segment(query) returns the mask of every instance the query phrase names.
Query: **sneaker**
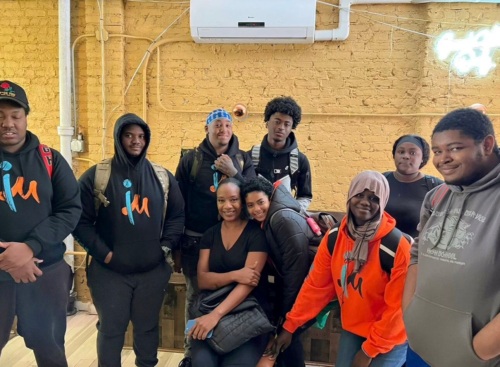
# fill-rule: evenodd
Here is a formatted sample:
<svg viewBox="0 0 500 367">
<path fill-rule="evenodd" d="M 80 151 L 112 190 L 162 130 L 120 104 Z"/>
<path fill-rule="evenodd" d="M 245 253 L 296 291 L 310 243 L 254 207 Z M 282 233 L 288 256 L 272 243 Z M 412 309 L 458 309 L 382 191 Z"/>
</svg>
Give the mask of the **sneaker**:
<svg viewBox="0 0 500 367">
<path fill-rule="evenodd" d="M 179 362 L 178 367 L 192 367 L 191 360 L 191 358 L 189 357 L 185 357 Z"/>
</svg>

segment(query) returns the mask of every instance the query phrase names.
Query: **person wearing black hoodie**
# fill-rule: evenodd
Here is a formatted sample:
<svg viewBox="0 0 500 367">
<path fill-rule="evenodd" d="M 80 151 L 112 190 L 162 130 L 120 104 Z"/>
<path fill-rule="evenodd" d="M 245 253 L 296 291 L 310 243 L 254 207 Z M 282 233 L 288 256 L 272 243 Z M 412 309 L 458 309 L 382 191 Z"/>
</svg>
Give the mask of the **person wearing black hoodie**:
<svg viewBox="0 0 500 367">
<path fill-rule="evenodd" d="M 261 223 L 261 227 L 264 231 L 269 248 L 269 254 L 268 263 L 273 263 L 266 271 L 274 277 L 274 291 L 273 317 L 279 332 L 284 321 L 286 313 L 291 310 L 300 289 L 309 271 L 310 264 L 309 247 L 310 240 L 315 236 L 302 214 L 300 205 L 291 195 L 287 188 L 279 183 L 275 184 L 276 188 L 266 178 L 258 177 L 246 182 L 242 188 L 243 195 L 248 212 L 254 220 Z M 277 360 L 277 367 L 305 367 L 304 353 L 300 338 L 296 337 L 288 348 L 280 354 Z"/>
<path fill-rule="evenodd" d="M 264 137 L 261 144 L 253 146 L 250 152 L 257 175 L 260 175 L 273 183 L 281 179 L 300 204 L 302 210 L 306 211 L 312 200 L 312 182 L 310 165 L 306 155 L 299 151 L 296 138 L 292 130 L 296 129 L 301 120 L 301 108 L 292 97 L 276 97 L 265 106 L 264 119 L 268 132 Z"/>
<path fill-rule="evenodd" d="M 165 255 L 177 248 L 184 224 L 184 201 L 174 176 L 166 170 L 169 182 L 166 213 L 164 213 L 164 194 L 163 187 L 151 163 L 146 157 L 151 138 L 150 128 L 142 119 L 134 114 L 128 113 L 117 119 L 114 129 L 115 153 L 111 161 L 110 179 L 103 193 L 110 203 L 96 208 L 94 193 L 97 166 L 91 167 L 79 178 L 83 212 L 74 234 L 80 243 L 93 258 L 87 270 L 88 284 L 99 318 L 97 344 L 98 363 L 100 367 L 113 367 L 121 365 L 121 351 L 123 347 L 125 333 L 130 320 L 133 325 L 134 349 L 137 366 L 144 367 L 156 366 L 159 341 L 159 314 L 172 270 L 165 260 Z"/>
<path fill-rule="evenodd" d="M 205 231 L 219 223 L 216 192 L 219 182 L 226 178 L 231 177 L 243 181 L 248 178 L 255 177 L 255 171 L 249 156 L 243 151 L 239 149 L 239 141 L 232 131 L 233 124 L 231 115 L 223 109 L 216 109 L 209 114 L 206 120 L 205 129 L 207 136 L 197 148 L 189 151 L 182 156 L 176 172 L 176 176 L 185 201 L 186 215 L 185 231 L 181 243 L 181 256 L 182 268 L 186 281 L 186 319 L 191 319 L 190 310 L 199 292 L 197 280 L 197 269 L 200 246 L 200 240 Z M 189 340 L 185 339 L 185 352 L 186 358 L 181 361 L 179 367 L 191 367 Z"/>
<path fill-rule="evenodd" d="M 1 169 L 0 194 L 0 352 L 7 343 L 15 316 L 17 316 L 17 329 L 28 348 L 32 348 L 38 367 L 67 367 L 64 342 L 66 327 L 66 313 L 71 285 L 71 269 L 63 259 L 66 247 L 63 241 L 76 226 L 81 212 L 81 206 L 78 185 L 70 166 L 59 152 L 40 144 L 38 137 L 27 130 L 27 118 L 30 108 L 24 89 L 11 81 L 3 80 L 0 84 L 0 165 Z"/>
</svg>

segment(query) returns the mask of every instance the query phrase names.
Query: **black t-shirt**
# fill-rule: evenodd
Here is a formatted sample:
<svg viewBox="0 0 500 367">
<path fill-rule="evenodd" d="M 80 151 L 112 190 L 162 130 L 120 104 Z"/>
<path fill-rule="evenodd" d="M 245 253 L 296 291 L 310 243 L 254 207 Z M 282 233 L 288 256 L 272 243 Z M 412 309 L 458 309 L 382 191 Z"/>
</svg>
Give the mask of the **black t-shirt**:
<svg viewBox="0 0 500 367">
<path fill-rule="evenodd" d="M 260 225 L 253 221 L 249 221 L 234 245 L 227 251 L 222 243 L 221 231 L 222 221 L 206 231 L 200 241 L 200 249 L 210 249 L 209 264 L 209 272 L 224 273 L 241 269 L 245 266 L 246 259 L 249 252 L 268 252 L 268 248 L 264 232 L 260 229 Z M 266 309 L 267 303 L 266 297 L 267 287 L 267 278 L 262 275 L 259 284 L 252 294 L 258 299 L 260 304 Z"/>
<path fill-rule="evenodd" d="M 221 222 L 207 230 L 201 239 L 200 244 L 200 249 L 207 249 L 211 250 L 209 260 L 209 272 L 224 273 L 241 269 L 245 266 L 246 259 L 249 252 L 268 252 L 268 249 L 264 232 L 260 228 L 258 224 L 250 220 L 234 245 L 227 251 L 222 243 L 221 230 L 222 222 Z"/>
<path fill-rule="evenodd" d="M 425 177 L 414 182 L 408 183 L 404 183 L 397 180 L 392 172 L 386 175 L 390 189 L 390 196 L 385 211 L 396 219 L 396 227 L 403 232 L 415 237 L 418 235 L 417 226 L 420 219 L 420 212 L 423 201 L 427 192 L 434 187 L 442 183 L 438 178 L 430 176 L 426 179 Z"/>
</svg>

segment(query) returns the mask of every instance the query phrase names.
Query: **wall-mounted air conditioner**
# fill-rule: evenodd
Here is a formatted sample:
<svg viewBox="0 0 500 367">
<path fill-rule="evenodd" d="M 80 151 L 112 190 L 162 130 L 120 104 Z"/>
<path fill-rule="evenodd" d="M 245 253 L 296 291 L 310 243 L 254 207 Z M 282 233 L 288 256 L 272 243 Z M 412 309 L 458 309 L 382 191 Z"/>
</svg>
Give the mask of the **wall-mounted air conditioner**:
<svg viewBox="0 0 500 367">
<path fill-rule="evenodd" d="M 316 8 L 316 0 L 190 0 L 190 20 L 191 34 L 195 42 L 200 43 L 314 43 Z"/>
</svg>

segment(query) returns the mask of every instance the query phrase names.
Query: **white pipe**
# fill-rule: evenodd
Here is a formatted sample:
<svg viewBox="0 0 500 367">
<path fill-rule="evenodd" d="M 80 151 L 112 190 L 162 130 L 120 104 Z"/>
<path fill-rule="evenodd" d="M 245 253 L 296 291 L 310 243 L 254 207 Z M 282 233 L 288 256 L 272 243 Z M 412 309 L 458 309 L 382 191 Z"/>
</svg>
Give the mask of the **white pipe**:
<svg viewBox="0 0 500 367">
<path fill-rule="evenodd" d="M 350 11 L 351 5 L 358 4 L 389 4 L 412 3 L 412 0 L 340 0 L 339 5 L 339 24 L 338 28 L 330 30 L 316 30 L 315 32 L 314 41 L 341 41 L 346 40 L 349 35 L 350 29 Z"/>
<path fill-rule="evenodd" d="M 341 41 L 347 39 L 350 29 L 350 12 L 351 0 L 340 0 L 339 5 L 339 24 L 338 28 L 330 30 L 316 30 L 314 40 L 317 41 Z"/>
<path fill-rule="evenodd" d="M 60 115 L 60 124 L 58 128 L 58 133 L 60 137 L 60 152 L 72 168 L 71 140 L 74 134 L 74 129 L 71 120 L 71 44 L 70 40 L 71 32 L 70 1 L 66 0 L 59 0 L 58 12 L 59 16 L 59 93 Z M 64 240 L 68 251 L 74 251 L 74 241 L 71 235 Z M 74 258 L 72 255 L 69 261 L 73 269 Z"/>
</svg>

